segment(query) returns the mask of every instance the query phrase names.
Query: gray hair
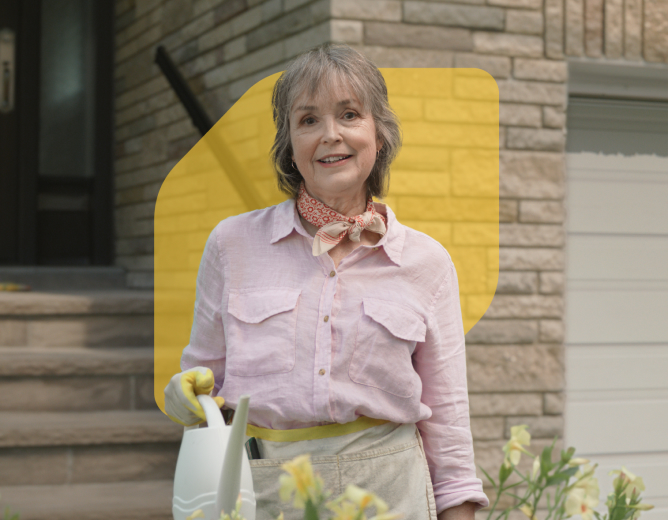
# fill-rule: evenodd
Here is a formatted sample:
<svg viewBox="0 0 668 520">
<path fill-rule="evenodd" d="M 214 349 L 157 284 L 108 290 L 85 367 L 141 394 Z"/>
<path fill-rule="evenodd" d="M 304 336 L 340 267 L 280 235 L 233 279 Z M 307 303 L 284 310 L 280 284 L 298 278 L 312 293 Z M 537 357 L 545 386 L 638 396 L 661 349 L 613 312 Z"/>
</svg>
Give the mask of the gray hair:
<svg viewBox="0 0 668 520">
<path fill-rule="evenodd" d="M 389 104 L 386 83 L 378 68 L 367 58 L 347 45 L 328 43 L 314 48 L 298 56 L 276 82 L 272 95 L 273 117 L 277 131 L 271 151 L 271 158 L 277 174 L 279 189 L 295 199 L 302 181 L 302 176 L 292 163 L 292 147 L 290 135 L 290 112 L 295 101 L 305 92 L 312 97 L 317 95 L 321 85 L 327 85 L 342 79 L 351 89 L 367 111 L 371 113 L 375 124 L 377 136 L 384 142 L 367 181 L 367 196 L 383 197 L 386 193 L 389 185 L 390 165 L 397 155 L 401 145 L 402 138 L 398 118 Z"/>
</svg>

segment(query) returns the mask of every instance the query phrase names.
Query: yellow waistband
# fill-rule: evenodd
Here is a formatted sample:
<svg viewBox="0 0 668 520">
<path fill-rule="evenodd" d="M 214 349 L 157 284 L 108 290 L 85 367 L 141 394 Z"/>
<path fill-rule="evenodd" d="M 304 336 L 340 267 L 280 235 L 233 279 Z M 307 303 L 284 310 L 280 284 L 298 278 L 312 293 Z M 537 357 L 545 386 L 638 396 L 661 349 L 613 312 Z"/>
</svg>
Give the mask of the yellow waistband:
<svg viewBox="0 0 668 520">
<path fill-rule="evenodd" d="M 361 416 L 357 420 L 343 424 L 338 423 L 320 426 L 287 430 L 279 430 L 263 428 L 248 424 L 246 432 L 247 436 L 275 442 L 290 442 L 319 439 L 341 436 L 360 431 L 389 422 L 390 421 Z"/>
</svg>

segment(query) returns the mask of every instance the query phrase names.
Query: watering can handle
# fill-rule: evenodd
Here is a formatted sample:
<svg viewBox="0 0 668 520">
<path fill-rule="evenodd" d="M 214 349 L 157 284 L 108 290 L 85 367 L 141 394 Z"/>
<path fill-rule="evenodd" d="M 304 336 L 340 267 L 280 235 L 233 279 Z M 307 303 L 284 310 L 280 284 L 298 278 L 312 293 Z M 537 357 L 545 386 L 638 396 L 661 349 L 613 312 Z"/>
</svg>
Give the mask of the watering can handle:
<svg viewBox="0 0 668 520">
<path fill-rule="evenodd" d="M 199 394 L 197 398 L 205 413 L 207 423 L 209 428 L 223 428 L 225 425 L 220 409 L 212 397 L 206 394 Z"/>
</svg>

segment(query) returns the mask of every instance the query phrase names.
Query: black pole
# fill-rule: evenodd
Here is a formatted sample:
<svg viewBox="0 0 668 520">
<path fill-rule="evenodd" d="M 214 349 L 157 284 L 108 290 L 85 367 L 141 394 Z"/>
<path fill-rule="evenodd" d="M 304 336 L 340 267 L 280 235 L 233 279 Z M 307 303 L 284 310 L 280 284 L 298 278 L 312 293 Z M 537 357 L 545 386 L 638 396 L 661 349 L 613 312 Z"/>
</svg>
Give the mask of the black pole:
<svg viewBox="0 0 668 520">
<path fill-rule="evenodd" d="M 188 113 L 194 125 L 203 137 L 212 127 L 213 123 L 195 96 L 163 46 L 158 46 L 155 57 L 155 62 L 160 68 Z"/>
<path fill-rule="evenodd" d="M 199 102 L 163 46 L 159 46 L 156 51 L 155 61 L 167 79 L 189 115 L 193 124 L 203 136 L 213 127 L 213 123 Z M 248 210 L 263 209 L 266 205 L 255 187 L 250 180 L 243 175 L 244 170 L 240 165 L 225 143 L 221 141 L 214 146 L 210 146 L 211 150 L 235 189 L 242 199 Z"/>
</svg>

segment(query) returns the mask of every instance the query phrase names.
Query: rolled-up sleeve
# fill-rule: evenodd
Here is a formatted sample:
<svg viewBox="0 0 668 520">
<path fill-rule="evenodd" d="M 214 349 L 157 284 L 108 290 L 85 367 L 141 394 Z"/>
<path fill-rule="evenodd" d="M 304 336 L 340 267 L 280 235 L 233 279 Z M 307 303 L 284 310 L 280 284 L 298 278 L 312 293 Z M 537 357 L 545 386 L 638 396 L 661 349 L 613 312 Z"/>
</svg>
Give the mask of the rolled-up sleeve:
<svg viewBox="0 0 668 520">
<path fill-rule="evenodd" d="M 181 359 L 181 369 L 185 370 L 198 366 L 208 367 L 213 371 L 215 382 L 213 395 L 217 395 L 224 382 L 226 354 L 225 341 L 221 310 L 222 302 L 224 274 L 224 267 L 220 248 L 217 238 L 217 228 L 215 228 L 208 238 L 202 257 L 197 278 L 193 325 L 191 330 L 190 343 L 185 347 Z"/>
<path fill-rule="evenodd" d="M 423 382 L 422 403 L 432 410 L 431 417 L 417 424 L 423 438 L 424 447 L 432 479 L 437 509 L 440 512 L 468 501 L 479 504 L 478 508 L 487 506 L 489 502 L 483 491 L 482 482 L 476 475 L 469 415 L 466 372 L 465 340 L 460 306 L 458 282 L 454 266 L 448 257 L 446 274 L 434 299 L 427 321 L 427 334 L 423 343 L 418 343 L 413 356 L 414 365 Z"/>
</svg>

